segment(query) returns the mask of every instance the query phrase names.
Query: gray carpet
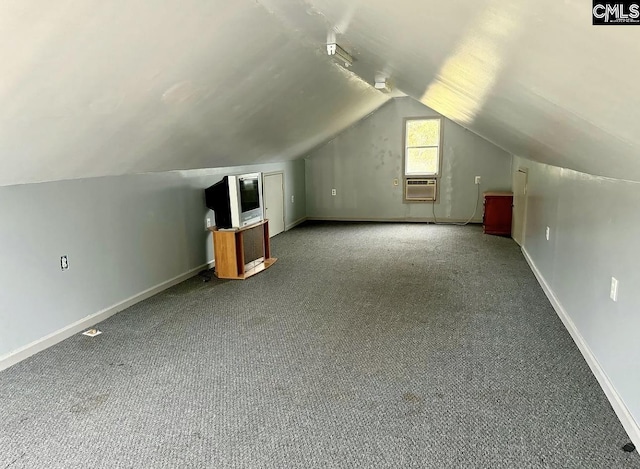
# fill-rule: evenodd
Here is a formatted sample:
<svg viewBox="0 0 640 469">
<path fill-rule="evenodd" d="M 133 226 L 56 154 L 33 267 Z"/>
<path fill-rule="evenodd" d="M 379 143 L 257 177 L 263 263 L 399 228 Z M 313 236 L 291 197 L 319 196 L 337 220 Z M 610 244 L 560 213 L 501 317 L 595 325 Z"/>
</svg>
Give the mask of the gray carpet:
<svg viewBox="0 0 640 469">
<path fill-rule="evenodd" d="M 93 339 L 78 335 L 0 373 L 0 468 L 200 468 L 625 468 L 640 467 L 638 453 L 625 453 L 619 448 L 629 441 L 592 374 L 548 302 L 513 240 L 482 235 L 481 228 L 408 224 L 317 224 L 306 224 L 272 239 L 274 254 L 280 259 L 272 268 L 245 282 L 191 279 L 121 313 L 98 325 L 104 334 Z"/>
</svg>

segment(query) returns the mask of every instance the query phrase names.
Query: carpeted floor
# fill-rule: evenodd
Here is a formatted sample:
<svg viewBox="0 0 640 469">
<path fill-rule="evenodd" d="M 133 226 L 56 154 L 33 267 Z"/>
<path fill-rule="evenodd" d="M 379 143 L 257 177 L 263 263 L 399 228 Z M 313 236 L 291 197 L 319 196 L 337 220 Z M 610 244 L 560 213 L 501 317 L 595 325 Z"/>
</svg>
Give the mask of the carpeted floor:
<svg viewBox="0 0 640 469">
<path fill-rule="evenodd" d="M 104 334 L 93 339 L 78 335 L 0 373 L 0 468 L 475 468 L 640 468 L 639 454 L 622 452 L 621 446 L 629 441 L 592 374 L 531 273 L 516 244 L 510 239 L 482 235 L 481 228 L 416 224 L 308 224 L 273 238 L 272 248 L 279 261 L 270 269 L 244 282 L 192 279 L 132 307 L 98 325 Z"/>
</svg>

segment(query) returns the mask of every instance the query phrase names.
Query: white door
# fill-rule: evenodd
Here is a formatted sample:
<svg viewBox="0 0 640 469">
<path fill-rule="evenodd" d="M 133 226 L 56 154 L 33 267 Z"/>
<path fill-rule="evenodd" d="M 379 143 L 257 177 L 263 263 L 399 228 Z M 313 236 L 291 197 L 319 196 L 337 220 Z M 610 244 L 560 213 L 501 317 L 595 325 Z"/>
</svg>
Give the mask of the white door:
<svg viewBox="0 0 640 469">
<path fill-rule="evenodd" d="M 284 186 L 283 173 L 268 174 L 264 176 L 263 185 L 265 213 L 265 218 L 269 219 L 269 230 L 270 238 L 284 231 L 285 227 L 284 218 Z"/>
<path fill-rule="evenodd" d="M 521 246 L 523 246 L 525 234 L 526 208 L 527 171 L 520 169 L 514 174 L 513 189 L 514 194 L 513 201 L 513 211 L 512 234 L 513 239 Z"/>
</svg>

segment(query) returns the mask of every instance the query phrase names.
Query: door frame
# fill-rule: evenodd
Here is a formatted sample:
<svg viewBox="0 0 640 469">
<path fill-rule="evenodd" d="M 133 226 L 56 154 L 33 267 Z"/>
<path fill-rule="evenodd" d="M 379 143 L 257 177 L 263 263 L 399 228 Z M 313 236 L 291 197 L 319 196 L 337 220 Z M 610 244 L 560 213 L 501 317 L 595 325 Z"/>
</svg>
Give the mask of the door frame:
<svg viewBox="0 0 640 469">
<path fill-rule="evenodd" d="M 521 237 L 520 242 L 514 239 L 521 248 L 524 247 L 525 242 L 526 238 L 526 221 L 527 217 L 528 195 L 528 168 L 524 167 L 518 167 L 513 174 L 514 202 L 514 209 L 516 205 L 515 200 L 517 195 L 515 191 L 516 188 L 515 185 L 517 174 L 519 172 L 524 173 L 525 177 L 524 191 L 523 196 L 523 204 L 524 206 L 521 211 L 522 216 L 521 223 L 520 231 Z M 514 228 L 515 227 L 516 217 L 514 216 L 511 218 L 513 219 L 512 234 L 516 231 Z"/>
</svg>

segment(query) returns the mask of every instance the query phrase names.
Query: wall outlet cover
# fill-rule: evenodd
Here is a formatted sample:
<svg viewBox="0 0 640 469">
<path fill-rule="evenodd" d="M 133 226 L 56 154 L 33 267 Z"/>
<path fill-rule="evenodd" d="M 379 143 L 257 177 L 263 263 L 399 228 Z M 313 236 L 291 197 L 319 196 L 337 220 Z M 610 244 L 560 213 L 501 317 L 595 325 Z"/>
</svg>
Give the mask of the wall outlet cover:
<svg viewBox="0 0 640 469">
<path fill-rule="evenodd" d="M 545 235 L 546 237 L 547 242 L 550 238 L 550 227 L 547 226 L 546 229 Z"/>
<path fill-rule="evenodd" d="M 474 181 L 476 185 L 479 185 L 481 182 L 481 176 L 475 176 L 475 177 Z"/>
<path fill-rule="evenodd" d="M 61 270 L 68 270 L 69 267 L 68 258 L 65 254 L 65 256 L 61 256 L 60 264 L 61 268 Z"/>
<path fill-rule="evenodd" d="M 332 189 L 331 194 L 332 196 L 336 196 L 336 189 Z"/>
</svg>

